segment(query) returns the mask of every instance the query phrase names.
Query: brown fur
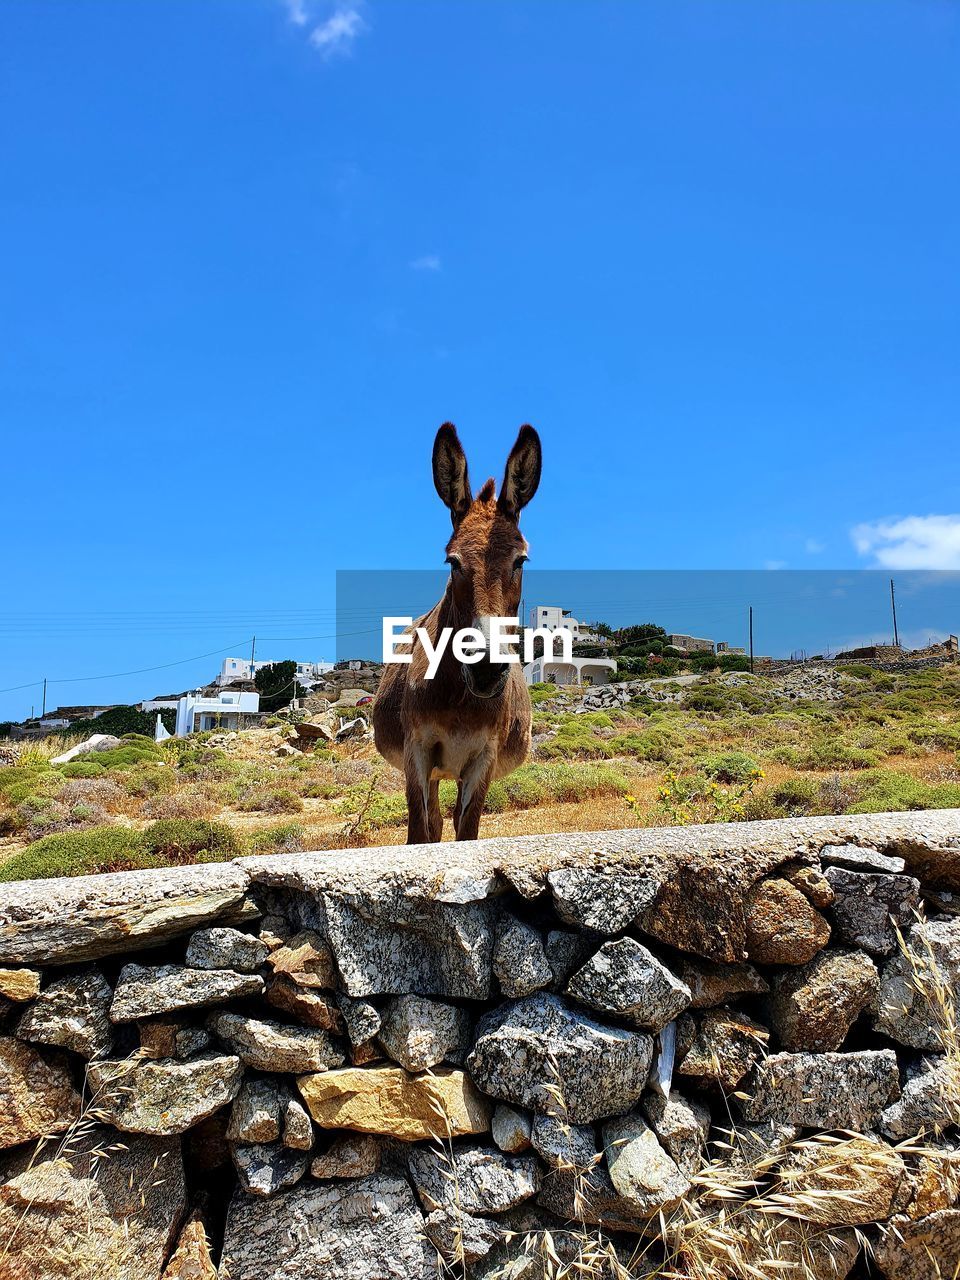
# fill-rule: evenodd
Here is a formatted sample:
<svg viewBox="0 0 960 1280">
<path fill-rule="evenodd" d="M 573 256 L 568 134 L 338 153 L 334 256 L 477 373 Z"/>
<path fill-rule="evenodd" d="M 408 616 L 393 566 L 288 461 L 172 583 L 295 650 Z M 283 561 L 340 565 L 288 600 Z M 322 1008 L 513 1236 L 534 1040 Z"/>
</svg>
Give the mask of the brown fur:
<svg viewBox="0 0 960 1280">
<path fill-rule="evenodd" d="M 408 812 L 408 844 L 440 840 L 443 828 L 437 788 L 442 777 L 459 782 L 454 824 L 457 839 L 475 839 L 489 784 L 522 764 L 530 752 L 531 706 L 520 664 L 494 665 L 487 658 L 472 667 L 461 666 L 448 644 L 434 678 L 426 679 L 427 655 L 415 639 L 410 665 L 387 665 L 372 710 L 377 750 L 405 773 Z M 487 480 L 474 500 L 470 492 L 465 458 L 454 428 L 444 423 L 434 445 L 434 479 L 439 494 L 451 511 L 454 529 L 446 549 L 452 573 L 441 601 L 413 626 L 425 627 L 433 645 L 444 626 L 456 630 L 473 626 L 477 618 L 516 616 L 522 592 L 522 562 L 528 547 L 518 527 L 519 512 L 534 495 L 540 476 L 540 442 L 532 427 L 523 427 L 508 461 L 500 499 L 496 498 L 494 480 Z"/>
</svg>

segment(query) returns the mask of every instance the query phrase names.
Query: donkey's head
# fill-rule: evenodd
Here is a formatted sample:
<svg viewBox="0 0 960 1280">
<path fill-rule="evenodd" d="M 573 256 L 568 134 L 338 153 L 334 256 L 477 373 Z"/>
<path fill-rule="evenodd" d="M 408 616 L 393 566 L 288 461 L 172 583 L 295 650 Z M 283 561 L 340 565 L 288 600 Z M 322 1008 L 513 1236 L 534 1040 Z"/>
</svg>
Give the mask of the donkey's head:
<svg viewBox="0 0 960 1280">
<path fill-rule="evenodd" d="M 521 596 L 523 567 L 529 547 L 518 526 L 520 510 L 533 498 L 540 480 L 542 455 L 538 434 L 529 424 L 522 427 L 508 459 L 499 498 L 492 478 L 486 481 L 474 500 L 470 487 L 466 457 L 454 426 L 448 422 L 439 429 L 433 449 L 433 475 L 437 492 L 452 514 L 453 532 L 445 551 L 451 574 L 448 591 L 454 602 L 458 625 L 478 628 L 488 643 L 480 662 L 460 665 L 469 692 L 486 699 L 500 694 L 511 670 L 507 664 L 489 661 L 490 618 L 517 616 Z"/>
</svg>

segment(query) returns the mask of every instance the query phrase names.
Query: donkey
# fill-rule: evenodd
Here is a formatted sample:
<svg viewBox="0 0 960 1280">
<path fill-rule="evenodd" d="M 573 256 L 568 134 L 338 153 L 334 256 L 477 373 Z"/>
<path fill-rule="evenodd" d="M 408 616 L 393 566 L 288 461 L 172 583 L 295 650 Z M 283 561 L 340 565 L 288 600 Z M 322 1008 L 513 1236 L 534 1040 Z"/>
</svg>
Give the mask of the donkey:
<svg viewBox="0 0 960 1280">
<path fill-rule="evenodd" d="M 542 455 L 538 433 L 524 424 L 509 455 L 499 498 L 492 478 L 486 481 L 474 500 L 470 487 L 466 458 L 453 423 L 441 425 L 434 443 L 432 465 L 435 488 L 452 515 L 453 533 L 445 549 L 450 575 L 442 599 L 413 626 L 424 628 L 434 646 L 443 627 L 478 629 L 488 642 L 478 662 L 460 663 L 449 644 L 432 679 L 426 679 L 427 656 L 418 639 L 411 644 L 412 663 L 386 666 L 372 709 L 376 748 L 386 759 L 404 772 L 408 810 L 408 844 L 440 841 L 443 822 L 439 802 L 439 780 L 452 778 L 459 783 L 453 823 L 457 840 L 475 840 L 490 781 L 514 770 L 528 757 L 531 740 L 531 705 L 519 663 L 493 662 L 490 656 L 490 618 L 517 616 L 521 596 L 523 567 L 529 547 L 518 527 L 520 510 L 533 498 L 540 482 Z"/>
</svg>

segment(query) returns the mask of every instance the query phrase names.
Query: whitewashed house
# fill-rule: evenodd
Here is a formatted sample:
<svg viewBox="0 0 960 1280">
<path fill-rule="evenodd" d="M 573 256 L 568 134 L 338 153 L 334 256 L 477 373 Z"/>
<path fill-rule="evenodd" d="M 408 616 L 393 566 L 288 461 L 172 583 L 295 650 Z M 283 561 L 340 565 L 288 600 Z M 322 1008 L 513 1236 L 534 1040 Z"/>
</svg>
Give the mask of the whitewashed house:
<svg viewBox="0 0 960 1280">
<path fill-rule="evenodd" d="M 551 682 L 560 685 L 576 684 L 589 685 L 608 683 L 616 674 L 617 664 L 615 659 L 595 657 L 562 656 L 558 651 L 554 656 L 545 653 L 523 667 L 526 683 Z M 531 629 L 557 634 L 566 633 L 570 638 L 570 645 L 599 643 L 601 639 L 588 625 L 572 617 L 570 611 L 561 607 L 536 605 L 529 611 Z M 561 646 L 555 645 L 555 652 Z"/>
<path fill-rule="evenodd" d="M 529 622 L 531 629 L 547 629 L 553 631 L 564 630 L 570 633 L 574 643 L 599 643 L 602 639 L 587 624 L 572 617 L 570 611 L 561 607 L 536 605 L 530 609 Z"/>
<path fill-rule="evenodd" d="M 224 659 L 219 673 L 214 681 L 218 686 L 223 687 L 237 681 L 251 681 L 259 670 L 275 664 L 278 659 L 256 660 L 252 664 L 249 659 L 229 657 Z M 297 661 L 297 681 L 306 686 L 316 683 L 325 674 L 334 669 L 334 663 L 323 660 L 316 661 Z"/>
<path fill-rule="evenodd" d="M 181 697 L 177 704 L 175 736 L 183 737 L 191 733 L 217 729 L 234 730 L 244 727 L 251 717 L 258 715 L 260 696 L 257 692 L 222 691 L 215 696 L 206 696 L 199 690 Z"/>
</svg>

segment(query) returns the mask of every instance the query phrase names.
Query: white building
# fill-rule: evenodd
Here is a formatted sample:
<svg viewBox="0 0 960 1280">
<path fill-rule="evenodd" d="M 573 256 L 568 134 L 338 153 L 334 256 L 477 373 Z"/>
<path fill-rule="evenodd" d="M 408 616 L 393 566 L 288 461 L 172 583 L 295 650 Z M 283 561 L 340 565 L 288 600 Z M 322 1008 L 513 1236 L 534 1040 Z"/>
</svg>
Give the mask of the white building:
<svg viewBox="0 0 960 1280">
<path fill-rule="evenodd" d="M 232 730 L 242 728 L 249 718 L 259 713 L 259 694 L 254 692 L 222 692 L 214 697 L 204 695 L 199 691 L 182 696 L 178 701 L 175 733 L 176 737 L 183 737 L 191 733 L 217 729 Z"/>
<path fill-rule="evenodd" d="M 531 607 L 529 616 L 531 629 L 548 629 L 552 631 L 563 630 L 570 632 L 574 643 L 598 643 L 601 639 L 587 624 L 572 617 L 570 611 L 556 606 L 538 606 Z"/>
<path fill-rule="evenodd" d="M 276 659 L 257 660 L 252 663 L 249 659 L 227 657 L 223 662 L 215 683 L 221 687 L 237 681 L 252 681 L 256 672 L 268 666 L 275 665 Z M 296 678 L 300 684 L 308 685 L 317 682 L 325 674 L 334 669 L 334 663 L 322 660 L 313 662 L 309 661 L 298 661 Z"/>
<path fill-rule="evenodd" d="M 540 657 L 523 667 L 526 684 L 549 682 L 559 685 L 575 684 L 580 685 L 591 685 L 608 683 L 616 673 L 617 664 L 614 659 L 579 657 L 572 657 L 568 660 Z"/>
</svg>

